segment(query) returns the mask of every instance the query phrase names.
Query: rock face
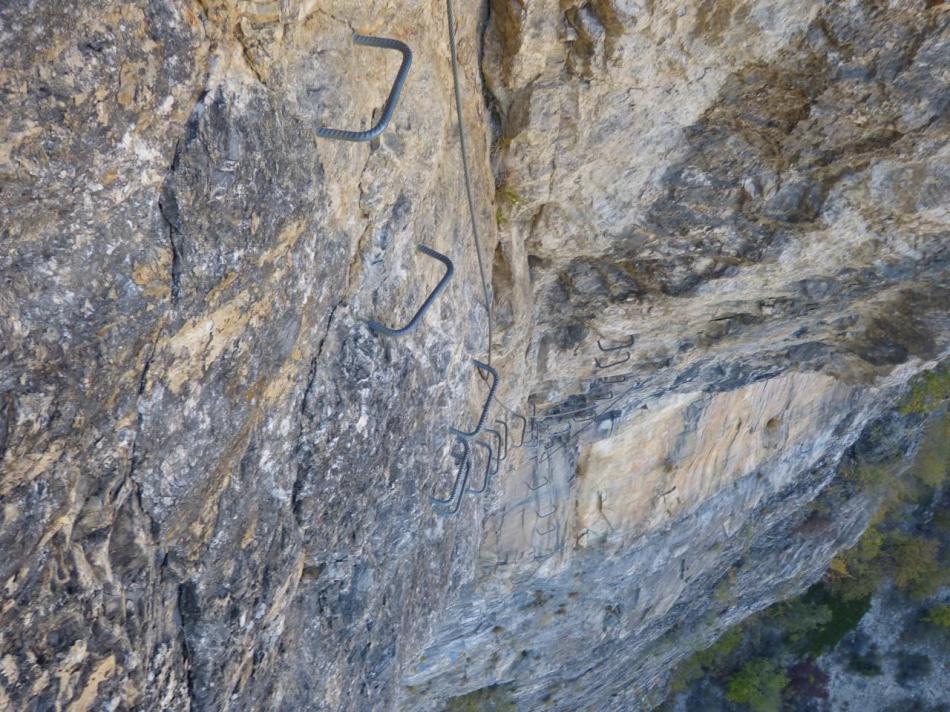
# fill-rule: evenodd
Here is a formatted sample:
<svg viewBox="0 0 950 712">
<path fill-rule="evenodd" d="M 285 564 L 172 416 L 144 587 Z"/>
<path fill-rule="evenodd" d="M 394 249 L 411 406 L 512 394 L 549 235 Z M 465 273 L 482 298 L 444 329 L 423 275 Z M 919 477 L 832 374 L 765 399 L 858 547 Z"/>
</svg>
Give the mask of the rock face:
<svg viewBox="0 0 950 712">
<path fill-rule="evenodd" d="M 806 510 L 832 478 L 841 455 L 895 399 L 910 377 L 950 354 L 948 81 L 950 77 L 950 12 L 935 0 L 864 2 L 500 0 L 457 8 L 462 95 L 481 252 L 493 296 L 491 340 L 461 172 L 445 6 L 413 0 L 168 0 L 59 4 L 13 0 L 0 7 L 0 594 L 0 709 L 434 710 L 470 692 L 524 709 L 627 710 L 650 706 L 673 662 L 724 627 L 815 579 L 835 551 L 857 538 L 871 513 L 868 501 L 845 501 L 833 519 L 813 521 Z M 456 475 L 447 427 L 471 428 L 487 395 L 472 359 L 491 360 L 501 377 L 488 424 L 508 433 L 507 456 L 484 496 L 464 496 L 457 516 L 439 516 L 429 496 L 446 497 Z M 412 45 L 415 62 L 394 119 L 382 137 L 364 145 L 317 139 L 317 126 L 365 129 L 374 123 L 400 63 L 398 53 L 353 45 L 352 32 L 398 38 Z M 415 250 L 420 242 L 451 257 L 456 275 L 411 336 L 385 339 L 367 329 L 367 319 L 405 324 L 442 275 L 442 265 Z M 472 483 L 483 481 L 484 449 L 473 445 Z"/>
</svg>

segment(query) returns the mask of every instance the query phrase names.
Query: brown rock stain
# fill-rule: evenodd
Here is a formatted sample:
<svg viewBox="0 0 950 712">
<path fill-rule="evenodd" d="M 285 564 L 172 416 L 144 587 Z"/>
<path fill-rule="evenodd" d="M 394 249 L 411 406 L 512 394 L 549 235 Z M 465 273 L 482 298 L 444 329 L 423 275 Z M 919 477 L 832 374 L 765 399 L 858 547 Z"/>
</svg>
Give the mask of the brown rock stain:
<svg viewBox="0 0 950 712">
<path fill-rule="evenodd" d="M 162 258 L 159 262 L 139 263 L 133 268 L 132 277 L 133 282 L 142 288 L 142 293 L 147 297 L 158 300 L 168 300 L 171 292 L 167 277 L 171 260 L 171 254 L 169 250 L 162 250 Z"/>
<path fill-rule="evenodd" d="M 225 350 L 235 342 L 248 327 L 258 323 L 272 312 L 273 304 L 271 300 L 255 301 L 252 295 L 245 291 L 206 317 L 193 319 L 188 324 L 159 346 L 158 350 L 171 354 L 164 375 L 172 393 L 179 394 L 184 384 L 201 376 L 221 355 Z"/>
<path fill-rule="evenodd" d="M 675 397 L 610 440 L 600 441 L 587 449 L 579 463 L 578 530 L 592 526 L 605 515 L 615 528 L 639 532 L 659 526 L 665 521 L 709 498 L 733 482 L 765 466 L 777 452 L 788 452 L 808 443 L 823 422 L 819 412 L 842 399 L 851 390 L 829 375 L 810 374 L 790 374 L 713 397 L 704 407 L 695 424 L 686 421 L 690 406 L 701 402 L 699 395 Z"/>
<path fill-rule="evenodd" d="M 749 12 L 749 8 L 743 4 L 738 4 L 733 0 L 704 0 L 697 9 L 694 33 L 706 37 L 714 47 L 722 44 L 726 33 L 731 25 L 736 25 L 745 20 Z"/>
<path fill-rule="evenodd" d="M 66 708 L 71 712 L 87 712 L 97 700 L 98 686 L 114 672 L 116 660 L 114 655 L 110 655 L 98 663 L 92 670 L 78 699 Z"/>
</svg>

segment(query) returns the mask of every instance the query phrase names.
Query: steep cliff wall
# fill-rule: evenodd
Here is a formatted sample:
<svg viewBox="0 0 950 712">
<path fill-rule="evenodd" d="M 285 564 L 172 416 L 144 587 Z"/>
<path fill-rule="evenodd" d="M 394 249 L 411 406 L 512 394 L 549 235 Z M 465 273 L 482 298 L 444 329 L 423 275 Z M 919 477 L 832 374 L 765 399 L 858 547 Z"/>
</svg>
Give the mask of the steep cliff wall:
<svg viewBox="0 0 950 712">
<path fill-rule="evenodd" d="M 444 3 L 337 0 L 144 0 L 64 6 L 14 0 L 0 7 L 0 580 L 0 706 L 16 709 L 437 709 L 452 698 L 486 689 L 522 709 L 633 709 L 647 704 L 673 662 L 716 631 L 812 579 L 867 524 L 868 502 L 844 501 L 834 519 L 804 526 L 804 505 L 820 496 L 843 452 L 895 398 L 909 378 L 948 354 L 948 14 L 942 2 L 675 2 L 500 0 L 457 8 L 462 97 L 481 249 L 492 292 L 492 348 L 461 170 Z M 464 496 L 458 516 L 438 516 L 428 497 L 446 495 L 455 475 L 447 427 L 474 423 L 488 392 L 471 359 L 490 359 L 501 375 L 490 424 L 509 429 L 508 455 L 485 496 Z M 353 31 L 402 39 L 414 49 L 414 65 L 392 123 L 380 138 L 364 145 L 317 139 L 317 126 L 370 127 L 399 67 L 398 53 L 353 45 Z M 404 323 L 441 276 L 441 265 L 416 251 L 421 242 L 450 256 L 456 276 L 414 333 L 398 340 L 374 335 L 366 320 Z M 482 450 L 474 446 L 473 481 L 481 481 Z"/>
</svg>

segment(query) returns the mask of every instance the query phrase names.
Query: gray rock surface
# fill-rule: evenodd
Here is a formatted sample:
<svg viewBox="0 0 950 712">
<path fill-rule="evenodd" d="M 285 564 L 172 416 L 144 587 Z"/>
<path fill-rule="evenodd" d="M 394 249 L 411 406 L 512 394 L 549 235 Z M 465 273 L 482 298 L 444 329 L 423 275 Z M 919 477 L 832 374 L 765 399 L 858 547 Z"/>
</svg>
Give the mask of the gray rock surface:
<svg viewBox="0 0 950 712">
<path fill-rule="evenodd" d="M 0 12 L 0 709 L 433 710 L 478 690 L 523 709 L 626 710 L 649 706 L 674 661 L 752 611 L 808 584 L 866 526 L 871 504 L 855 498 L 831 520 L 805 526 L 805 507 L 833 477 L 839 457 L 913 377 L 950 353 L 947 106 L 950 53 L 947 5 L 929 0 L 774 3 L 769 1 L 503 0 L 459 6 L 459 57 L 478 223 L 493 296 L 492 349 L 462 181 L 444 5 L 413 0 L 142 0 L 65 4 L 11 0 Z M 471 427 L 487 394 L 471 360 L 490 358 L 501 374 L 496 417 L 510 427 L 509 455 L 485 496 L 465 496 L 458 516 L 438 517 L 428 499 L 453 485 L 448 426 Z M 370 127 L 397 71 L 398 53 L 352 45 L 352 31 L 403 39 L 416 54 L 406 91 L 388 131 L 368 145 L 316 139 L 317 126 Z M 415 251 L 421 242 L 454 259 L 456 276 L 413 334 L 400 340 L 374 336 L 365 322 L 405 323 L 441 275 L 441 265 Z M 514 412 L 538 416 L 522 448 Z"/>
<path fill-rule="evenodd" d="M 937 709 L 946 704 L 946 694 L 950 687 L 950 670 L 945 663 L 947 643 L 931 635 L 920 635 L 912 625 L 914 618 L 920 615 L 920 608 L 889 590 L 873 599 L 871 607 L 855 631 L 848 636 L 838 650 L 823 656 L 818 662 L 829 674 L 829 698 L 827 706 L 829 710 L 889 709 L 912 708 L 914 703 L 925 709 Z M 855 672 L 851 658 L 861 656 L 872 665 L 878 665 L 878 674 L 862 674 Z M 910 667 L 914 673 L 907 674 Z"/>
</svg>

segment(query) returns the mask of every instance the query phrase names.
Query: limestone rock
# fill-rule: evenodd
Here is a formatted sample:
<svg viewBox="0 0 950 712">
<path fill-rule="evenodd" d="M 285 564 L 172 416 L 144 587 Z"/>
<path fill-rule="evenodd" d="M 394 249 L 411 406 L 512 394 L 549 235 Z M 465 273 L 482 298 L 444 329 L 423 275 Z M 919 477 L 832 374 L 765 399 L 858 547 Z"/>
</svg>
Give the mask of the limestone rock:
<svg viewBox="0 0 950 712">
<path fill-rule="evenodd" d="M 673 663 L 727 625 L 814 580 L 835 552 L 857 538 L 871 513 L 868 500 L 843 502 L 833 521 L 803 528 L 806 505 L 821 497 L 843 454 L 894 402 L 910 378 L 950 353 L 948 95 L 950 36 L 946 4 L 930 0 L 825 2 L 614 0 L 496 0 L 457 7 L 462 94 L 481 250 L 492 292 L 492 345 L 461 171 L 445 5 L 414 0 L 132 0 L 62 4 L 11 0 L 0 12 L 0 709 L 432 710 L 473 691 L 526 709 L 627 710 L 648 707 Z M 458 516 L 438 516 L 429 498 L 447 493 L 455 477 L 448 427 L 471 428 L 488 392 L 471 361 L 490 359 L 501 375 L 489 426 L 508 429 L 507 455 L 484 496 L 465 496 Z M 398 53 L 354 45 L 352 32 L 399 38 L 414 49 L 413 68 L 390 128 L 367 145 L 318 139 L 318 126 L 366 129 L 375 122 L 399 65 Z M 405 324 L 441 276 L 442 266 L 415 250 L 420 242 L 451 257 L 456 275 L 413 334 L 394 340 L 371 333 L 367 320 Z M 484 452 L 474 445 L 473 484 L 482 481 Z"/>
</svg>

